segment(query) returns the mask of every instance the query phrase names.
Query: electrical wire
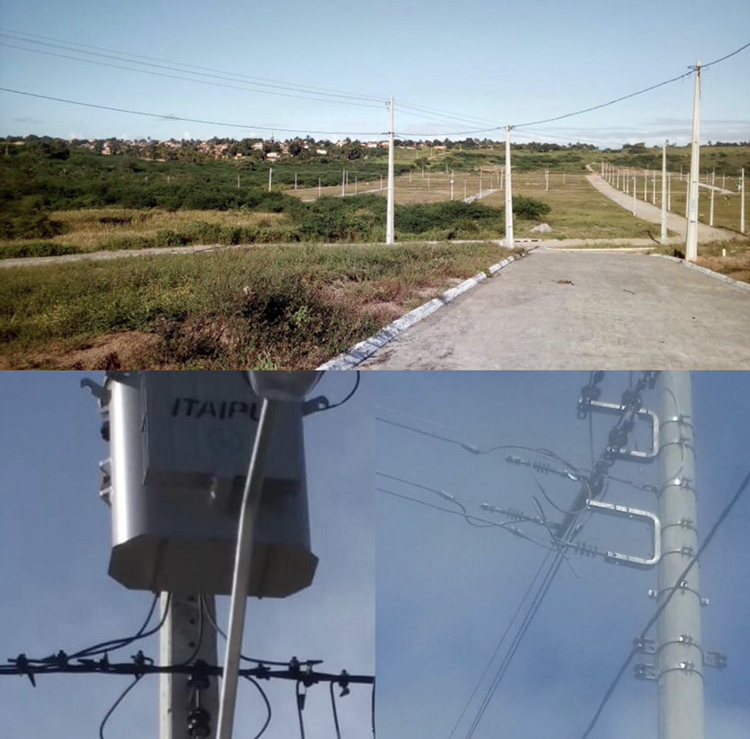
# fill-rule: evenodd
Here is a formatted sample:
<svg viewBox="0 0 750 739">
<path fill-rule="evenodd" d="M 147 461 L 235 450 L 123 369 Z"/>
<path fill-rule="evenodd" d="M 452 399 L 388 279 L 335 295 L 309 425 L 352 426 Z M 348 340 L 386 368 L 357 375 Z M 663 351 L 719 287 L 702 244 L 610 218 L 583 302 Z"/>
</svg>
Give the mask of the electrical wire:
<svg viewBox="0 0 750 739">
<path fill-rule="evenodd" d="M 529 536 L 515 526 L 512 522 L 508 521 L 499 523 L 490 521 L 486 519 L 468 514 L 468 516 L 460 512 L 434 505 L 428 502 L 424 501 L 376 486 L 374 490 L 399 498 L 413 502 L 444 512 L 464 518 L 472 518 L 473 520 L 485 523 L 495 527 L 503 529 L 548 551 L 557 551 L 558 548 L 553 549 Z"/>
<path fill-rule="evenodd" d="M 39 49 L 32 49 L 3 42 L 0 42 L 0 46 L 21 50 L 37 54 L 83 62 L 89 64 L 145 74 L 172 79 L 182 80 L 199 84 L 291 98 L 371 108 L 380 107 L 372 104 L 342 100 L 329 100 L 324 98 L 299 95 L 268 90 L 262 90 L 206 80 L 197 79 L 145 69 L 141 69 L 94 60 L 77 57 Z M 201 75 L 214 78 L 217 75 Z M 189 74 L 202 74 L 196 71 Z M 109 57 L 115 59 L 119 57 Z"/>
<path fill-rule="evenodd" d="M 701 68 L 704 69 L 708 68 L 713 65 L 721 62 L 740 53 L 742 51 L 750 47 L 750 43 L 748 43 L 736 50 L 727 55 L 720 58 L 712 61 L 702 66 Z"/>
<path fill-rule="evenodd" d="M 278 661 L 254 658 L 240 654 L 241 660 L 259 665 L 263 665 L 287 667 L 290 663 L 287 661 Z M 200 596 L 203 600 L 206 615 L 211 625 L 222 638 L 227 639 L 227 635 L 218 625 L 207 602 L 205 594 Z M 320 664 L 323 660 L 308 660 L 302 664 Z"/>
<path fill-rule="evenodd" d="M 167 595 L 163 614 L 159 622 L 153 629 L 146 631 L 146 628 L 153 614 L 159 595 L 155 594 L 146 619 L 140 629 L 133 636 L 105 641 L 74 653 L 69 656 L 73 659 L 83 657 L 89 657 L 102 654 L 122 648 L 129 645 L 134 642 L 148 637 L 156 633 L 162 628 L 171 607 L 171 594 Z"/>
<path fill-rule="evenodd" d="M 355 383 L 351 391 L 340 401 L 336 403 L 330 405 L 324 410 L 330 410 L 342 406 L 350 400 L 356 393 L 360 385 L 361 379 L 361 371 L 357 369 Z"/>
<path fill-rule="evenodd" d="M 337 739 L 341 739 L 340 724 L 339 726 L 338 716 L 335 697 L 334 692 L 334 684 L 332 681 L 329 685 L 329 690 L 335 729 Z"/>
<path fill-rule="evenodd" d="M 111 716 L 124 699 L 140 680 L 142 676 L 136 676 L 133 682 L 124 690 L 111 707 L 106 714 L 99 727 L 99 739 L 105 739 L 104 734 L 104 729 Z"/>
<path fill-rule="evenodd" d="M 253 678 L 249 676 L 244 676 L 247 680 L 253 684 L 259 692 L 265 704 L 267 713 L 266 719 L 261 729 L 252 739 L 260 739 L 267 729 L 272 719 L 272 708 L 269 700 L 261 685 Z"/>
<path fill-rule="evenodd" d="M 714 537 L 719 528 L 729 515 L 736 504 L 747 488 L 750 481 L 750 472 L 749 470 L 734 495 L 721 512 L 696 552 L 686 567 L 676 580 L 675 584 L 670 590 L 664 601 L 656 610 L 640 633 L 640 639 L 644 638 L 679 589 L 679 583 L 685 580 L 690 571 L 697 562 Z M 591 721 L 582 735 L 580 739 L 586 739 L 596 725 L 607 703 L 614 692 L 618 683 L 637 651 L 636 647 L 632 648 L 625 661 L 605 693 Z"/>
<path fill-rule="evenodd" d="M 453 727 L 447 739 L 452 739 L 461 721 L 466 713 L 480 686 L 495 659 L 507 636 L 512 626 L 519 614 L 543 568 L 552 553 L 548 552 L 539 567 L 506 627 L 492 655 Z"/>
<path fill-rule="evenodd" d="M 198 119 L 181 116 L 140 111 L 77 101 L 3 87 L 0 87 L 0 91 L 41 99 L 85 107 L 112 111 L 147 117 L 196 123 L 226 127 L 256 130 L 265 130 L 312 135 L 346 135 L 371 136 L 385 136 L 384 132 L 357 132 L 335 131 L 318 131 L 286 128 L 278 126 L 239 124 Z"/>
<path fill-rule="evenodd" d="M 462 514 L 470 525 L 485 528 L 491 525 L 495 526 L 502 525 L 497 523 L 491 524 L 477 524 L 472 522 L 467 510 L 465 506 L 457 499 L 444 491 L 398 477 L 384 473 L 376 470 L 377 475 L 399 482 L 410 485 L 434 493 L 458 506 L 461 510 Z"/>
<path fill-rule="evenodd" d="M 296 701 L 299 724 L 301 739 L 305 739 L 305 730 L 303 716 L 303 706 L 306 694 L 300 692 L 300 686 L 303 681 L 297 680 L 295 691 L 296 693 Z"/>
<path fill-rule="evenodd" d="M 247 80 L 254 84 L 294 91 L 315 93 L 347 98 L 366 100 L 383 103 L 388 101 L 385 97 L 370 96 L 295 83 L 289 83 L 261 77 L 252 76 L 158 58 L 90 45 L 47 36 L 0 28 L 0 35 L 9 36 L 28 43 L 35 43 L 60 48 L 67 48 L 56 44 L 44 44 L 33 39 L 44 39 L 48 41 L 56 41 L 68 46 L 74 46 L 123 55 L 134 59 L 119 59 L 127 62 L 147 65 L 151 62 L 161 62 L 200 71 L 191 74 L 197 74 L 201 72 L 209 72 L 218 73 L 219 78 Z M 94 54 L 83 49 L 68 49 L 79 53 Z M 95 54 L 109 58 L 120 58 L 108 56 L 104 54 Z M 148 62 L 140 62 L 135 59 L 144 59 Z M 149 65 L 159 67 L 160 65 Z"/>
</svg>

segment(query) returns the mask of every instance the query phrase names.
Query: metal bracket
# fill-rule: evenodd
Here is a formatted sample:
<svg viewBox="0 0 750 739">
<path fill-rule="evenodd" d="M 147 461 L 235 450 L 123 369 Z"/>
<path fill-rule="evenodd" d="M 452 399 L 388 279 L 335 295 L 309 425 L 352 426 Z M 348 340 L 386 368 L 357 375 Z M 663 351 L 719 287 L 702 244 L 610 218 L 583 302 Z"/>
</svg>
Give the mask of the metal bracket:
<svg viewBox="0 0 750 739">
<path fill-rule="evenodd" d="M 609 551 L 605 552 L 605 560 L 611 563 L 646 569 L 655 566 L 661 558 L 661 524 L 659 518 L 651 512 L 615 504 L 592 500 L 588 500 L 585 507 L 592 512 L 598 512 L 615 517 L 625 517 L 629 519 L 641 519 L 649 523 L 653 529 L 653 554 L 646 558 Z"/>
<path fill-rule="evenodd" d="M 704 656 L 704 664 L 706 667 L 710 667 L 718 669 L 725 669 L 728 664 L 728 659 L 725 653 L 713 651 L 707 651 Z"/>
<path fill-rule="evenodd" d="M 652 426 L 652 443 L 650 451 L 636 451 L 623 448 L 616 449 L 612 447 L 611 451 L 621 458 L 640 462 L 640 463 L 653 461 L 658 456 L 659 448 L 659 432 L 660 426 L 659 419 L 656 413 L 641 407 L 637 412 L 638 417 L 643 418 L 648 418 Z M 591 400 L 589 404 L 590 409 L 610 414 L 621 414 L 625 408 L 619 404 L 595 400 Z"/>
<path fill-rule="evenodd" d="M 639 653 L 652 655 L 656 654 L 655 639 L 637 637 L 634 641 L 634 647 Z"/>
<path fill-rule="evenodd" d="M 655 665 L 647 663 L 637 663 L 634 667 L 634 678 L 641 680 L 650 680 L 654 681 L 658 679 L 656 673 L 656 669 Z"/>
<path fill-rule="evenodd" d="M 109 392 L 105 386 L 100 385 L 90 378 L 85 378 L 80 381 L 80 387 L 84 389 L 88 388 L 93 396 L 99 401 L 100 406 L 105 406 L 109 401 Z"/>
</svg>

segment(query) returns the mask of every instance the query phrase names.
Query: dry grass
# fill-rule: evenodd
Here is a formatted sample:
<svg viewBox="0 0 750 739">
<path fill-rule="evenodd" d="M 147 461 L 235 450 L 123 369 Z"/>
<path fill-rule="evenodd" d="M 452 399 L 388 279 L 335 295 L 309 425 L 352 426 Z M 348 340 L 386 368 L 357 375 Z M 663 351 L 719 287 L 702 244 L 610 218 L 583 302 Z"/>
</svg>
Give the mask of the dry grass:
<svg viewBox="0 0 750 739">
<path fill-rule="evenodd" d="M 470 244 L 401 244 L 396 248 L 381 246 L 272 246 L 200 254 L 86 262 L 4 270 L 0 286 L 0 367 L 7 369 L 53 368 L 198 369 L 267 368 L 310 369 L 369 335 L 434 294 L 500 260 L 509 252 L 493 243 L 482 242 Z"/>
<path fill-rule="evenodd" d="M 76 246 L 88 251 L 95 250 L 114 237 L 153 236 L 161 229 L 184 230 L 201 223 L 232 227 L 252 225 L 262 227 L 283 223 L 289 218 L 284 214 L 251 212 L 242 210 L 218 211 L 196 210 L 180 210 L 172 212 L 158 209 L 142 210 L 119 208 L 100 208 L 51 212 L 51 219 L 62 222 L 67 232 L 49 240 L 53 243 Z"/>
</svg>

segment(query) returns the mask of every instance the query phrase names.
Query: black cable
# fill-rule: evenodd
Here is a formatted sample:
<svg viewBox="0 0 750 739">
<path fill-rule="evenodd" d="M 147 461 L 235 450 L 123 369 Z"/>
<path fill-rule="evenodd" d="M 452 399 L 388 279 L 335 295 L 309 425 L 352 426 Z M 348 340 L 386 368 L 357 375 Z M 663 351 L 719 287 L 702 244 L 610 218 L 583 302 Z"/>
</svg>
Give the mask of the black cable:
<svg viewBox="0 0 750 739">
<path fill-rule="evenodd" d="M 372 108 L 380 108 L 375 104 L 369 104 L 344 100 L 329 99 L 307 95 L 299 95 L 269 90 L 261 90 L 202 79 L 198 79 L 155 71 L 148 69 L 142 69 L 84 58 L 38 49 L 33 49 L 4 42 L 0 42 L 0 46 L 22 50 L 37 54 L 78 61 L 90 64 L 140 73 L 155 76 L 186 81 L 199 84 L 284 97 L 338 104 Z M 219 79 L 230 79 L 198 72 L 190 72 L 178 69 L 174 70 L 205 77 L 215 77 Z M 46 45 L 64 49 L 68 51 L 79 51 L 53 44 L 44 44 Z M 148 64 L 148 66 L 166 69 L 175 69 L 161 65 Z M 97 55 L 113 59 L 122 59 L 119 57 L 115 57 L 99 54 Z M 242 83 L 246 85 L 263 83 Z M 132 63 L 145 64 L 144 62 L 130 62 Z M 32 43 L 45 43 L 43 42 L 33 41 Z M 91 54 L 93 52 L 78 52 Z M 24 41 L 26 39 L 15 39 Z M 1 37 L 7 34 L 0 34 Z"/>
<path fill-rule="evenodd" d="M 376 136 L 385 135 L 381 132 L 319 131 L 283 128 L 279 126 L 252 125 L 244 124 L 221 122 L 190 118 L 171 114 L 145 112 L 77 101 L 2 87 L 0 87 L 0 91 L 41 99 L 49 100 L 91 108 L 106 110 L 166 120 L 174 120 L 218 126 L 244 129 L 278 131 L 288 133 L 295 133 L 309 135 L 323 135 L 327 136 L 334 135 Z"/>
<path fill-rule="evenodd" d="M 474 734 L 492 699 L 509 668 L 511 663 L 543 602 L 564 559 L 560 551 L 545 575 L 539 590 L 535 596 L 533 601 L 522 622 L 491 685 L 469 730 L 466 735 L 466 739 L 470 739 Z"/>
<path fill-rule="evenodd" d="M 255 686 L 259 692 L 265 704 L 267 712 L 267 717 L 259 733 L 254 736 L 253 739 L 260 739 L 267 729 L 270 724 L 272 717 L 272 708 L 267 696 L 261 685 L 253 678 L 248 676 L 244 677 Z"/>
<path fill-rule="evenodd" d="M 104 734 L 104 729 L 109 719 L 120 704 L 132 689 L 140 680 L 142 676 L 136 676 L 133 682 L 124 690 L 111 707 L 106 714 L 99 727 L 99 739 L 105 739 Z"/>
<path fill-rule="evenodd" d="M 105 641 L 74 653 L 70 655 L 70 658 L 88 657 L 119 649 L 129 645 L 134 642 L 148 637 L 158 632 L 162 627 L 165 621 L 171 605 L 171 594 L 168 593 L 163 615 L 159 622 L 153 629 L 146 631 L 146 628 L 151 618 L 159 598 L 159 593 L 155 594 L 146 619 L 140 629 L 133 636 Z"/>
<path fill-rule="evenodd" d="M 216 72 L 222 75 L 230 75 L 237 78 L 243 78 L 255 84 L 272 83 L 264 86 L 279 87 L 283 89 L 320 94 L 329 94 L 335 96 L 347 98 L 369 100 L 375 102 L 387 102 L 386 98 L 363 95 L 334 90 L 330 88 L 322 88 L 296 83 L 288 83 L 271 79 L 251 76 L 169 60 L 131 53 L 52 37 L 4 28 L 0 28 L 3 36 L 8 33 L 59 42 L 72 46 L 76 46 L 123 55 L 135 58 L 131 60 L 125 60 L 132 63 L 145 64 L 134 59 L 145 59 L 151 62 L 161 62 L 208 72 Z M 29 39 L 18 39 L 31 43 L 42 43 Z M 78 53 L 93 53 L 78 49 L 74 49 Z"/>
<path fill-rule="evenodd" d="M 240 654 L 240 659 L 244 661 L 254 663 L 260 665 L 265 665 L 287 667 L 290 663 L 287 661 L 278 661 L 254 658 Z M 201 595 L 204 602 L 205 613 L 212 627 L 226 640 L 228 635 L 219 627 L 208 606 L 205 595 Z M 307 660 L 301 664 L 320 664 L 323 660 Z"/>
<path fill-rule="evenodd" d="M 517 528 L 509 521 L 497 523 L 469 514 L 468 517 L 478 521 L 489 524 L 492 526 L 503 529 L 548 551 L 557 551 L 557 548 L 553 549 L 538 541 Z M 445 508 L 440 507 L 430 503 L 385 489 L 376 486 L 375 490 L 395 497 L 414 502 L 444 512 L 464 518 L 467 517 L 465 514 Z"/>
<path fill-rule="evenodd" d="M 496 523 L 486 524 L 474 523 L 465 506 L 457 499 L 444 491 L 421 484 L 382 472 L 376 470 L 376 474 L 389 479 L 416 487 L 436 494 L 458 506 L 461 510 L 463 515 L 468 523 L 473 526 L 484 528 L 491 526 L 496 526 L 501 525 Z"/>
<path fill-rule="evenodd" d="M 748 43 L 731 53 L 725 56 L 701 66 L 703 67 L 700 68 L 705 69 L 713 65 L 721 62 L 739 53 L 750 46 L 750 43 Z"/>
<path fill-rule="evenodd" d="M 305 739 L 305 733 L 304 722 L 302 712 L 306 694 L 300 692 L 300 686 L 303 682 L 299 679 L 296 684 L 295 693 L 296 691 L 296 701 L 299 723 L 301 739 Z"/>
<path fill-rule="evenodd" d="M 641 632 L 639 638 L 643 639 L 657 620 L 679 588 L 679 584 L 684 581 L 689 572 L 697 562 L 715 535 L 719 527 L 727 517 L 750 483 L 750 472 L 749 470 L 735 494 L 720 514 L 702 543 L 684 570 L 679 576 L 662 604 L 658 607 Z M 582 735 L 580 739 L 586 739 L 594 728 L 606 704 L 616 688 L 618 683 L 637 651 L 636 647 L 632 648 L 625 661 L 607 690 L 587 728 Z"/>
<path fill-rule="evenodd" d="M 335 729 L 337 739 L 341 739 L 341 735 L 339 723 L 335 697 L 334 692 L 334 684 L 332 681 L 329 685 L 329 690 Z"/>
<path fill-rule="evenodd" d="M 324 410 L 330 410 L 342 406 L 350 400 L 356 393 L 360 385 L 361 379 L 361 371 L 357 369 L 355 383 L 351 391 L 344 398 L 344 399 L 336 403 L 330 405 Z"/>
<path fill-rule="evenodd" d="M 373 739 L 375 739 L 376 733 L 375 710 L 375 696 L 376 698 L 375 689 L 375 682 L 373 679 L 373 685 L 371 695 L 371 726 Z"/>
<path fill-rule="evenodd" d="M 452 739 L 461 721 L 478 690 L 482 682 L 505 640 L 511 628 L 527 599 L 543 568 L 550 556 L 551 552 L 548 552 L 545 557 L 528 587 L 511 618 L 482 674 L 477 682 L 462 711 L 449 734 L 448 739 Z"/>
</svg>

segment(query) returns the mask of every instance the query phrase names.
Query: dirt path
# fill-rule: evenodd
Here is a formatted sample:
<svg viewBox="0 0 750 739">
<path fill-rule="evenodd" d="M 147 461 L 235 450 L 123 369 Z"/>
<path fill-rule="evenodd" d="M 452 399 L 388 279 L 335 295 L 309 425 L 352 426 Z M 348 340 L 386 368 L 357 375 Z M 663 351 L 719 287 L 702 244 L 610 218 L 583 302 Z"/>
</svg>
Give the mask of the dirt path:
<svg viewBox="0 0 750 739">
<path fill-rule="evenodd" d="M 633 199 L 632 195 L 623 193 L 612 186 L 598 174 L 593 171 L 586 178 L 595 188 L 622 207 L 632 213 Z M 741 237 L 737 233 L 727 230 L 698 223 L 698 236 L 699 242 L 706 243 L 712 241 L 729 240 Z M 638 199 L 636 206 L 636 213 L 637 217 L 654 223 L 661 224 L 661 208 Z M 687 230 L 687 219 L 674 213 L 667 213 L 667 228 L 680 234 L 681 238 L 685 239 Z M 589 164 L 587 169 L 591 170 L 591 166 Z"/>
<path fill-rule="evenodd" d="M 515 369 L 641 369 L 645 367 L 683 369 L 750 369 L 750 293 L 665 259 L 616 251 L 559 251 L 540 247 L 526 259 L 515 263 L 393 340 L 360 366 L 364 369 L 414 370 Z"/>
</svg>

